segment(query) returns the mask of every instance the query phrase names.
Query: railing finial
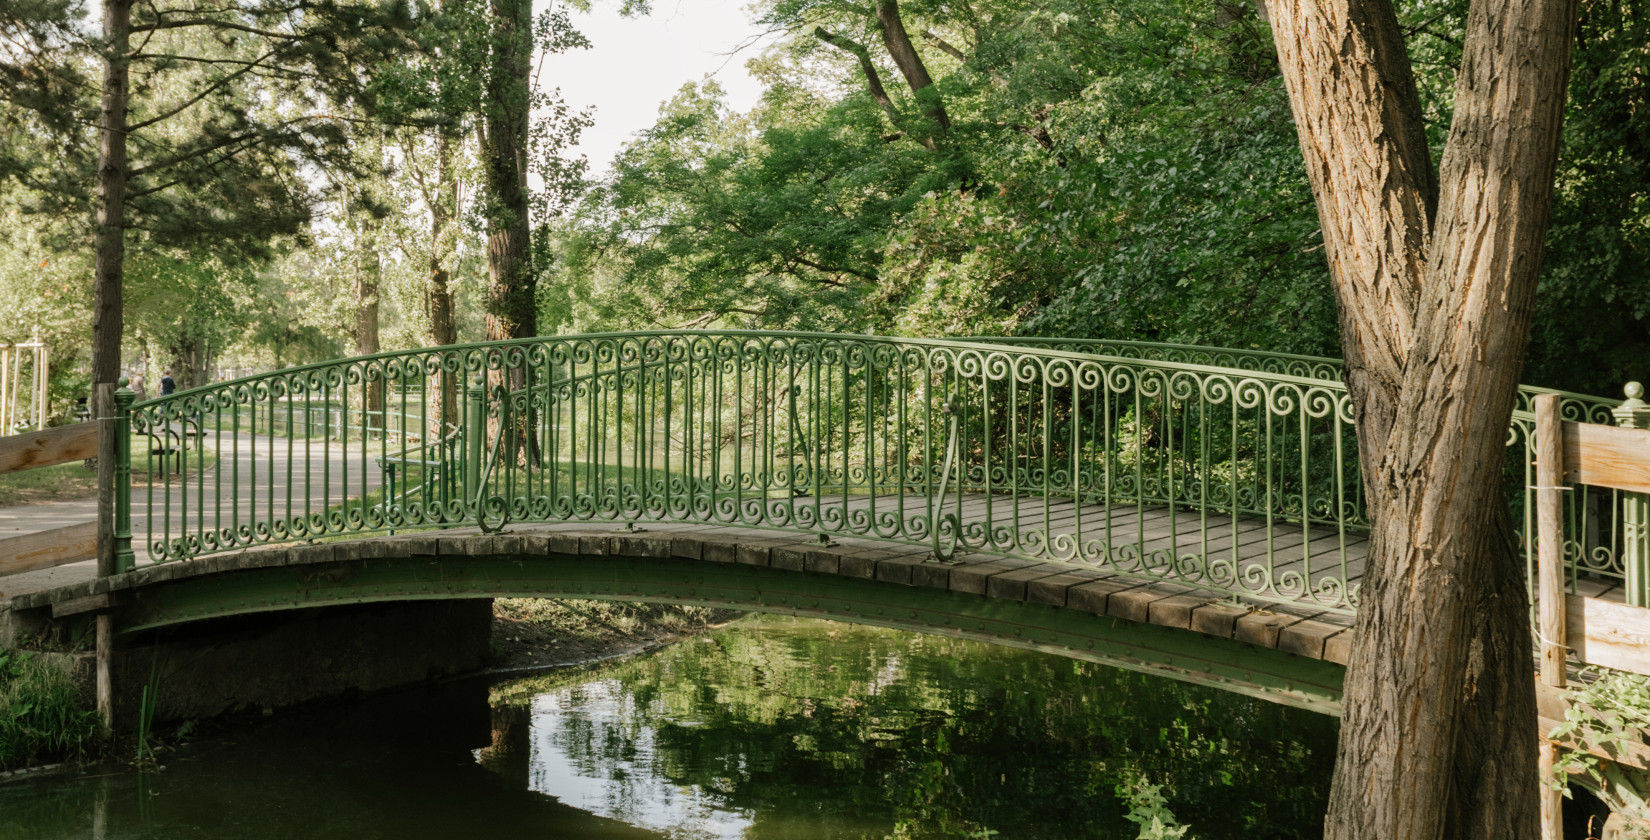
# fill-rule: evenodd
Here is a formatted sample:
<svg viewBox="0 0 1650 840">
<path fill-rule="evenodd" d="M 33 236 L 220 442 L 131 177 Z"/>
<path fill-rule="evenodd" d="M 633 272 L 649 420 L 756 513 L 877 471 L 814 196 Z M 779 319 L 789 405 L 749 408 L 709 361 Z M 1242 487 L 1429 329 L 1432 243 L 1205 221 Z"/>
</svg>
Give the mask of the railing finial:
<svg viewBox="0 0 1650 840">
<path fill-rule="evenodd" d="M 1625 428 L 1650 428 L 1650 405 L 1643 401 L 1644 386 L 1635 380 L 1624 385 L 1625 400 L 1611 412 L 1618 425 Z"/>
</svg>

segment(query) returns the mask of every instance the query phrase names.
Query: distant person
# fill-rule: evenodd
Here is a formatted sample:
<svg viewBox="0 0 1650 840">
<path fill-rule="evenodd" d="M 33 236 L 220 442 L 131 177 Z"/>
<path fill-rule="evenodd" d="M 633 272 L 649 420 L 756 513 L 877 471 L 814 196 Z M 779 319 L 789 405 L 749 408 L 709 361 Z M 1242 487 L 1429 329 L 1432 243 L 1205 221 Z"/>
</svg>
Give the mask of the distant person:
<svg viewBox="0 0 1650 840">
<path fill-rule="evenodd" d="M 176 390 L 176 383 L 173 377 L 173 372 L 169 369 L 164 371 L 160 383 L 160 396 L 163 397 L 174 394 Z"/>
<path fill-rule="evenodd" d="M 148 398 L 144 383 L 144 378 L 142 374 L 136 374 L 131 379 L 129 383 L 129 388 L 133 393 L 135 398 L 134 402 L 145 402 Z"/>
</svg>

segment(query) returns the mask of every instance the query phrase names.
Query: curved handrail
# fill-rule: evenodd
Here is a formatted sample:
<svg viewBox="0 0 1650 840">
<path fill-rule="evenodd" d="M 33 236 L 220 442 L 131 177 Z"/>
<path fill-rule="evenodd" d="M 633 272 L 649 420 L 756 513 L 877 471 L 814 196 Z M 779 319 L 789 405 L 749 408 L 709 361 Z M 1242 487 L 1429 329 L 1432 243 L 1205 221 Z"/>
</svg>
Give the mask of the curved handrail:
<svg viewBox="0 0 1650 840">
<path fill-rule="evenodd" d="M 955 551 L 1019 557 L 1200 588 L 1214 593 L 1347 612 L 1355 607 L 1367 521 L 1349 401 L 1334 359 L 1136 342 L 980 338 L 959 340 L 751 331 L 650 331 L 536 338 L 410 350 L 301 366 L 180 392 L 132 407 L 132 427 L 139 433 L 185 419 L 201 424 L 220 458 L 178 482 L 152 480 L 139 505 L 148 555 L 159 562 L 263 543 L 431 527 L 549 521 L 708 523 L 916 543 L 948 558 Z M 434 447 L 442 492 L 383 500 L 371 461 L 401 460 L 454 421 L 464 429 L 464 445 Z M 318 404 L 328 407 L 314 440 L 279 435 L 280 419 Z M 389 410 L 395 400 L 412 425 L 381 431 L 346 422 L 353 412 Z M 1567 394 L 1576 416 L 1591 418 L 1606 401 Z"/>
</svg>

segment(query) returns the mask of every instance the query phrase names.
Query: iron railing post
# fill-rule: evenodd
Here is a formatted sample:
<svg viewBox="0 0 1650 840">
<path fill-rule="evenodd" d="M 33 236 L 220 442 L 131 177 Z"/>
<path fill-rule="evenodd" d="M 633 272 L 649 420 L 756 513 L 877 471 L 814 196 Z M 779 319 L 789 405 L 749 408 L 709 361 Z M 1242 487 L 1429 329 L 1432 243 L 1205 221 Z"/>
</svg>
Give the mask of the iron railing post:
<svg viewBox="0 0 1650 840">
<path fill-rule="evenodd" d="M 487 384 L 485 375 L 479 375 L 467 389 L 466 426 L 464 430 L 465 452 L 464 476 L 466 497 L 473 498 L 478 494 L 486 439 L 485 433 Z"/>
<path fill-rule="evenodd" d="M 114 408 L 115 461 L 114 474 L 114 519 L 112 536 L 114 545 L 114 563 L 117 573 L 135 569 L 135 556 L 132 548 L 131 513 L 131 430 L 130 409 L 136 398 L 126 377 L 120 377 L 113 396 Z"/>
<path fill-rule="evenodd" d="M 1632 606 L 1645 607 L 1650 605 L 1650 494 L 1622 492 L 1622 522 L 1624 582 L 1626 603 Z M 1611 412 L 1620 428 L 1650 429 L 1650 405 L 1643 401 L 1644 388 L 1639 382 L 1629 382 L 1624 389 L 1627 399 Z"/>
</svg>

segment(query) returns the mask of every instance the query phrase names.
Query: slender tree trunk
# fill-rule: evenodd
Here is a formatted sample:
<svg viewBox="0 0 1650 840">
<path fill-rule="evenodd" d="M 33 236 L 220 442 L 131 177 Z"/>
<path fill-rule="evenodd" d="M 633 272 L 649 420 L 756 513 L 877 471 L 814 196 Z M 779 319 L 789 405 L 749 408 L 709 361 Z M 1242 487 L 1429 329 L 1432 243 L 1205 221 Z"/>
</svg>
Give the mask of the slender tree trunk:
<svg viewBox="0 0 1650 840">
<path fill-rule="evenodd" d="M 1507 424 L 1513 407 L 1549 211 L 1575 17 L 1575 0 L 1477 0 L 1471 8 L 1452 128 L 1437 180 L 1433 178 L 1404 40 L 1388 0 L 1269 0 L 1268 11 L 1322 225 L 1340 309 L 1349 388 L 1359 426 L 1360 458 L 1374 519 L 1370 560 L 1360 597 L 1326 838 L 1522 838 L 1536 835 L 1536 721 L 1526 595 L 1501 485 Z"/>
<path fill-rule="evenodd" d="M 377 354 L 380 349 L 380 329 L 379 322 L 381 277 L 382 269 L 378 245 L 380 222 L 367 218 L 361 224 L 361 229 L 357 238 L 356 272 L 354 277 L 355 317 L 354 335 L 357 355 L 364 356 Z M 381 377 L 365 383 L 366 397 L 363 409 L 362 428 L 387 428 L 387 422 L 383 416 L 385 380 Z"/>
<path fill-rule="evenodd" d="M 452 146 L 450 138 L 440 131 L 436 132 L 437 164 L 435 199 L 431 205 L 431 252 L 429 260 L 430 280 L 426 294 L 426 308 L 430 323 L 429 339 L 432 346 L 447 346 L 457 342 L 448 260 L 451 251 L 449 227 L 457 208 L 457 185 L 452 170 Z M 456 404 L 458 376 L 443 371 L 437 375 L 438 405 L 437 422 L 458 422 Z"/>
</svg>

